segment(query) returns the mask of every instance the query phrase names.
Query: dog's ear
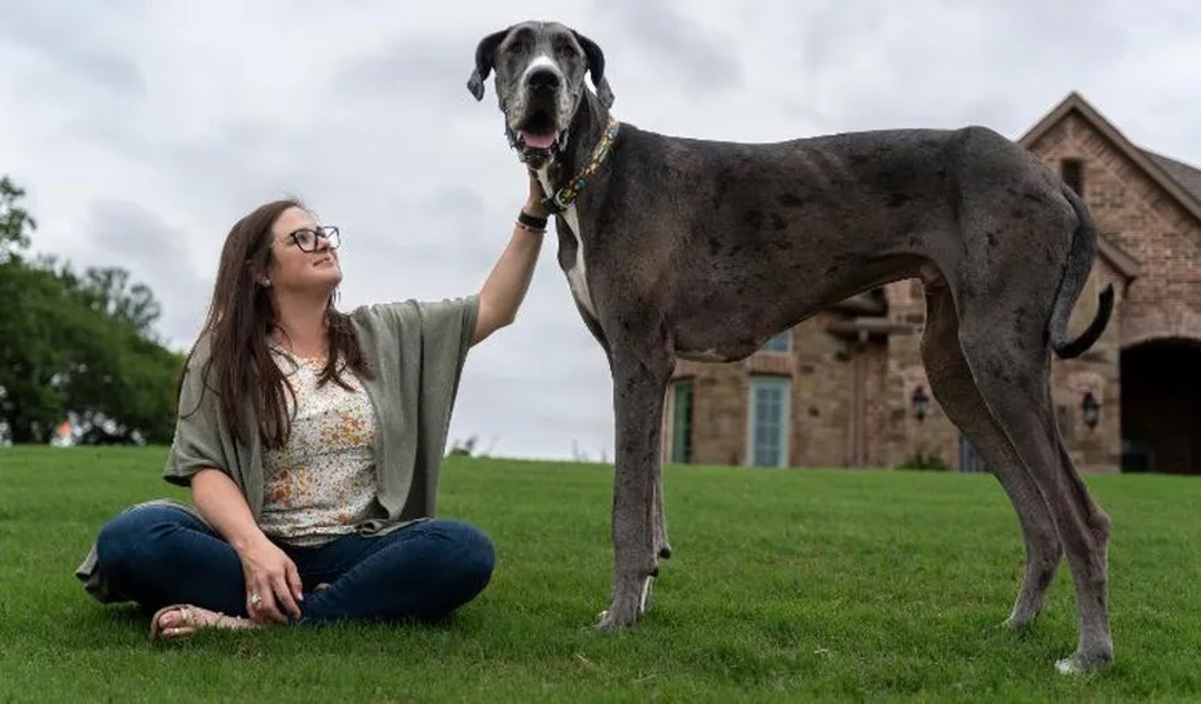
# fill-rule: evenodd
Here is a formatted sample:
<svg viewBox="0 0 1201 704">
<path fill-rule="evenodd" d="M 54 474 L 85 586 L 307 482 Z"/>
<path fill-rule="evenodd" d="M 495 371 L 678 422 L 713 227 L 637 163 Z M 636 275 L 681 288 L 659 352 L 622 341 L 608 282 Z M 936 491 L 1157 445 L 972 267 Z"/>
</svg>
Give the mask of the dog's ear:
<svg viewBox="0 0 1201 704">
<path fill-rule="evenodd" d="M 610 108 L 614 101 L 614 95 L 604 75 L 605 65 L 605 60 L 603 52 L 597 43 L 579 32 L 571 30 L 584 51 L 588 65 L 588 69 L 592 76 L 593 83 L 596 88 L 598 98 L 606 109 Z"/>
<path fill-rule="evenodd" d="M 481 39 L 477 46 L 475 53 L 475 66 L 466 85 L 477 101 L 482 100 L 485 92 L 485 81 L 493 69 L 493 61 L 496 50 L 501 42 L 509 32 L 511 28 L 507 28 L 488 35 Z"/>
</svg>

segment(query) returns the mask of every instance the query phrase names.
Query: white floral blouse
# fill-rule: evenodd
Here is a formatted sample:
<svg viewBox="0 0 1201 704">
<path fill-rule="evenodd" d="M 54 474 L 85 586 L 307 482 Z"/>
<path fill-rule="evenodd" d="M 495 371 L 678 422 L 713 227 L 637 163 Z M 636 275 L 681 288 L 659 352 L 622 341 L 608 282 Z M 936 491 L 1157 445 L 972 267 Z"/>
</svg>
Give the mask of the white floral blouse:
<svg viewBox="0 0 1201 704">
<path fill-rule="evenodd" d="M 295 411 L 288 440 L 284 448 L 265 450 L 263 460 L 267 485 L 259 525 L 267 536 L 296 545 L 318 545 L 352 532 L 357 522 L 376 515 L 376 476 L 373 453 L 375 419 L 373 406 L 352 369 L 342 370 L 341 378 L 356 391 L 352 392 L 331 381 L 318 388 L 317 383 L 325 360 L 299 358 L 273 345 L 274 358 L 296 393 L 296 406 L 285 392 L 289 412 Z"/>
</svg>

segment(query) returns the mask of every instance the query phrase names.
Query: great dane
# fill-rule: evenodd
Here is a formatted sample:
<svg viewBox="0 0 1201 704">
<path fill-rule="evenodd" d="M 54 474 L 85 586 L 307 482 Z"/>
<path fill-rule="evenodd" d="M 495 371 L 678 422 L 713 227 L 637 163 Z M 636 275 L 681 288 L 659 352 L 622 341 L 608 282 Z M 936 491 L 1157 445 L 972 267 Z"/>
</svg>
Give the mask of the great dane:
<svg viewBox="0 0 1201 704">
<path fill-rule="evenodd" d="M 491 73 L 510 146 L 542 182 L 557 226 L 558 258 L 583 321 L 606 352 L 614 385 L 615 463 L 612 528 L 614 562 L 611 598 L 597 625 L 601 630 L 632 625 L 646 609 L 652 581 L 671 550 L 664 521 L 659 445 L 665 389 L 677 359 L 729 362 L 746 358 L 771 337 L 850 296 L 895 280 L 918 277 L 924 284 L 927 315 L 920 349 L 933 393 L 949 417 L 979 450 L 1013 503 L 1024 535 L 1027 569 L 1006 625 L 1027 626 L 1037 617 L 1064 549 L 1076 589 L 1079 634 L 1076 652 L 1055 664 L 1065 674 L 1108 666 L 1114 658 L 1108 611 L 1108 517 L 1083 484 L 1061 439 L 1049 385 L 1051 353 L 1066 359 L 1086 351 L 1102 333 L 1112 312 L 1113 288 L 1102 289 L 1096 317 L 1076 339 L 1068 339 L 1068 320 L 1096 256 L 1098 232 L 1079 198 L 1031 154 L 988 128 L 875 130 L 758 144 L 694 139 L 655 133 L 615 119 L 603 52 L 595 41 L 560 23 L 523 22 L 486 35 L 478 44 L 468 89 L 480 101 Z"/>
</svg>

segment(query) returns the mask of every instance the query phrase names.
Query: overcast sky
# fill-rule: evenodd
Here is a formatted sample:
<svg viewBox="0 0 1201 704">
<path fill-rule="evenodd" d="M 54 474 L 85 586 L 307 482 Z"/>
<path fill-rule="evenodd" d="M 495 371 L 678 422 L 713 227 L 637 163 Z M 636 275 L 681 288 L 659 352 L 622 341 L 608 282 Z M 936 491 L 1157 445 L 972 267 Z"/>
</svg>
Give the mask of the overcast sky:
<svg viewBox="0 0 1201 704">
<path fill-rule="evenodd" d="M 599 2 L 387 2 L 383 0 L 190 0 L 0 0 L 0 169 L 29 191 L 28 205 L 40 223 L 33 248 L 68 258 L 77 266 L 118 265 L 152 287 L 165 310 L 158 330 L 177 348 L 190 346 L 205 311 L 222 240 L 233 221 L 263 201 L 295 193 L 344 233 L 342 308 L 375 301 L 456 296 L 475 292 L 505 244 L 527 186 L 522 169 L 505 141 L 490 79 L 485 100 L 477 104 L 465 88 L 476 42 L 485 34 L 525 19 L 558 19 L 596 40 L 605 52 L 617 117 L 647 129 L 688 136 L 763 141 L 866 128 L 984 124 L 1016 139 L 1073 89 L 1079 91 L 1138 145 L 1201 166 L 1201 42 L 1201 6 L 1187 0 L 1139 3 L 1110 0 L 959 2 L 950 0 L 749 2 L 622 0 Z M 570 457 L 575 447 L 593 457 L 612 456 L 612 401 L 605 357 L 579 319 L 556 261 L 552 235 L 517 323 L 472 351 L 450 437 L 478 436 L 483 449 L 505 456 Z"/>
</svg>

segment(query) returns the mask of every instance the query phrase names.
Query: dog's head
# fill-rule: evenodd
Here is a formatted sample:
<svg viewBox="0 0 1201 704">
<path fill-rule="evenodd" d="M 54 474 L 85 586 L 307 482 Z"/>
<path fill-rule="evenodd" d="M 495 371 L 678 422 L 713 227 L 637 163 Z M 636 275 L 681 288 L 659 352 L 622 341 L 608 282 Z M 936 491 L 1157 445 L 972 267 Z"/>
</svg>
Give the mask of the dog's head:
<svg viewBox="0 0 1201 704">
<path fill-rule="evenodd" d="M 478 43 L 475 54 L 475 67 L 467 83 L 468 88 L 477 100 L 482 100 L 485 90 L 485 81 L 494 70 L 496 95 L 511 138 L 522 159 L 536 167 L 552 155 L 565 135 L 586 89 L 585 74 L 590 73 L 600 102 L 606 109 L 612 105 L 613 95 L 604 76 L 604 54 L 594 41 L 559 23 L 525 22 L 487 35 Z"/>
</svg>

